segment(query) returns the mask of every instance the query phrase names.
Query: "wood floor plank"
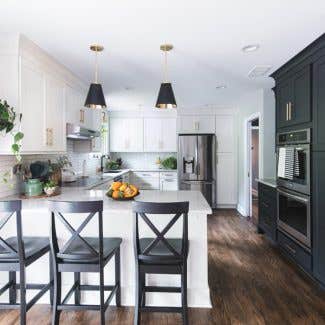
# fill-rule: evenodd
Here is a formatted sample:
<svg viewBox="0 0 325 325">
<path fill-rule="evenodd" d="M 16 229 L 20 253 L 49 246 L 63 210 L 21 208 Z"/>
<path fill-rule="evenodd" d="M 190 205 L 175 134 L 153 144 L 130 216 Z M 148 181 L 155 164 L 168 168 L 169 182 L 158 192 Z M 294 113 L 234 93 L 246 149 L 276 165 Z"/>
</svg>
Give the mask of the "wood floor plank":
<svg viewBox="0 0 325 325">
<path fill-rule="evenodd" d="M 257 234 L 256 229 L 253 223 L 242 217 L 234 210 L 218 210 L 208 219 L 208 238 L 209 282 L 213 309 L 189 309 L 189 318 L 190 324 L 200 325 L 215 324 L 227 325 L 242 324 L 275 324 L 280 325 L 325 324 L 325 293 L 314 284 L 309 278 L 305 276 L 291 263 L 280 254 L 277 248 L 261 235 Z M 99 313 L 92 311 L 86 312 L 62 312 L 60 324 L 75 325 L 94 325 L 99 323 Z M 126 325 L 133 324 L 133 308 L 127 307 L 109 307 L 106 316 L 106 324 L 119 325 Z M 175 325 L 182 324 L 180 315 L 156 313 L 144 313 L 142 319 L 142 325 Z M 51 312 L 49 306 L 37 305 L 28 312 L 27 320 L 28 324 L 50 324 Z M 19 319 L 18 311 L 0 311 L 0 325 L 19 325 Z"/>
</svg>

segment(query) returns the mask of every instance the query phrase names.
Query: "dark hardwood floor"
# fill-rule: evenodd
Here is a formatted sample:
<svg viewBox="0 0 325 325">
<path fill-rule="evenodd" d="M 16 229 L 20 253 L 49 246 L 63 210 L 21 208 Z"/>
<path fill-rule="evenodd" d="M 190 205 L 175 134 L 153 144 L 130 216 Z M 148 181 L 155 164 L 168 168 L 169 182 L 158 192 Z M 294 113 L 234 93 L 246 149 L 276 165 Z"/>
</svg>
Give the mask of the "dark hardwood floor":
<svg viewBox="0 0 325 325">
<path fill-rule="evenodd" d="M 325 292 L 321 290 L 284 258 L 279 253 L 264 237 L 256 233 L 255 227 L 252 223 L 241 217 L 233 210 L 219 210 L 214 215 L 209 217 L 208 237 L 209 243 L 209 279 L 213 309 L 190 309 L 189 314 L 190 324 L 200 325 L 213 324 L 273 324 L 277 325 L 288 324 L 325 324 Z M 60 324 L 82 324 L 89 325 L 99 323 L 98 312 L 62 312 Z M 132 324 L 133 318 L 133 308 L 120 308 L 110 307 L 106 314 L 107 324 Z M 29 324 L 49 324 L 51 315 L 49 306 L 39 305 L 34 307 L 29 311 L 27 320 Z M 174 325 L 181 324 L 180 316 L 172 314 L 143 314 L 143 324 L 163 324 Z M 18 324 L 18 311 L 0 311 L 0 324 Z"/>
</svg>

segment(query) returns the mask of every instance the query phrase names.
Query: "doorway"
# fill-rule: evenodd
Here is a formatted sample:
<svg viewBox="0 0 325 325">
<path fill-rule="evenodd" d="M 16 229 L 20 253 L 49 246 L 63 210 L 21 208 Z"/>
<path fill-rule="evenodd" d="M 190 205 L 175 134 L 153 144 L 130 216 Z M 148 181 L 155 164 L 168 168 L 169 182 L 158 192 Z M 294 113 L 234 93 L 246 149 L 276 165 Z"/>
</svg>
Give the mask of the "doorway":
<svg viewBox="0 0 325 325">
<path fill-rule="evenodd" d="M 246 127 L 247 127 L 247 167 L 247 178 L 248 180 L 246 189 L 247 199 L 247 215 L 253 223 L 253 224 L 258 225 L 258 182 L 257 180 L 260 176 L 259 165 L 260 167 L 260 118 L 259 113 L 252 115 L 247 121 Z"/>
</svg>

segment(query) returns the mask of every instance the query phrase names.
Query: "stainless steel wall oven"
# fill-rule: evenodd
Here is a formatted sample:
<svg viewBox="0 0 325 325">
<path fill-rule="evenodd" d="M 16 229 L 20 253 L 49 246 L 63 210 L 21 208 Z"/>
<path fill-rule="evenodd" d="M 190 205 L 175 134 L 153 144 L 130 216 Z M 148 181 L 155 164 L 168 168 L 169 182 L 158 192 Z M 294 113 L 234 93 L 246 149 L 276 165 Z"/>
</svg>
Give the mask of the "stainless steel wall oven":
<svg viewBox="0 0 325 325">
<path fill-rule="evenodd" d="M 310 172 L 311 152 L 310 148 L 311 134 L 310 129 L 307 129 L 277 134 L 277 198 L 278 206 L 277 219 L 278 229 L 288 235 L 294 240 L 310 250 L 311 246 L 311 202 L 310 191 L 311 187 L 310 178 Z"/>
</svg>

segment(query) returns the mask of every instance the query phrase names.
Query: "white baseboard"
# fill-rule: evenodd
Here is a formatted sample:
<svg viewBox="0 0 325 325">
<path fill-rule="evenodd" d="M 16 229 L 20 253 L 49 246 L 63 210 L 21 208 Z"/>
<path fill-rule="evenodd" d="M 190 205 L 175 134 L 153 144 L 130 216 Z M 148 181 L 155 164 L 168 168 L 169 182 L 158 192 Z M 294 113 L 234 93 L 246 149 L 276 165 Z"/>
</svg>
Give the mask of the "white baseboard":
<svg viewBox="0 0 325 325">
<path fill-rule="evenodd" d="M 243 207 L 239 204 L 237 206 L 237 210 L 242 216 L 247 217 L 247 215 Z"/>
<path fill-rule="evenodd" d="M 237 205 L 235 204 L 217 204 L 216 209 L 237 209 Z"/>
</svg>

